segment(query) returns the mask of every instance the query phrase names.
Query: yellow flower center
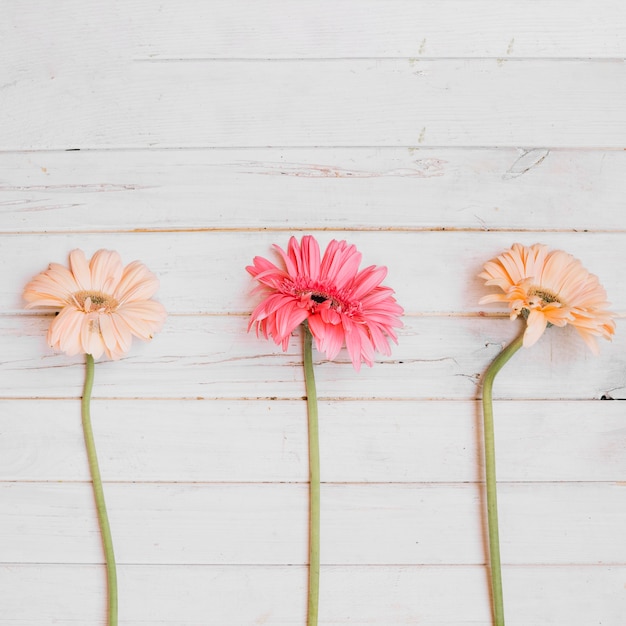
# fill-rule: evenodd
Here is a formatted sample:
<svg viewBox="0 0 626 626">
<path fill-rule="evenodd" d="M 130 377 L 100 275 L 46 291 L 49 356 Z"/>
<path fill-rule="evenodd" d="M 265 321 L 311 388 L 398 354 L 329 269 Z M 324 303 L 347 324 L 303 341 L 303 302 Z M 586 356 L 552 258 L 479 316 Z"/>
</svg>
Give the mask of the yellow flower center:
<svg viewBox="0 0 626 626">
<path fill-rule="evenodd" d="M 528 292 L 528 304 L 532 307 L 537 307 L 544 306 L 551 303 L 557 303 L 562 304 L 560 299 L 556 295 L 542 287 L 531 287 Z"/>
<path fill-rule="evenodd" d="M 79 309 L 86 313 L 112 313 L 118 308 L 119 304 L 115 298 L 99 291 L 84 290 L 77 292 L 72 295 L 73 300 L 77 307 Z"/>
</svg>

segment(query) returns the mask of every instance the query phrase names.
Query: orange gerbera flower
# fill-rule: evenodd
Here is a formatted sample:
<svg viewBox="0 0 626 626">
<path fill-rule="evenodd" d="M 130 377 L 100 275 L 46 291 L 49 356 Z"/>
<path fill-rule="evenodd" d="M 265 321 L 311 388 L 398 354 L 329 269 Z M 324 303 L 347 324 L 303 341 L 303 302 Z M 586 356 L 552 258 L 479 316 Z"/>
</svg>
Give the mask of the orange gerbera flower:
<svg viewBox="0 0 626 626">
<path fill-rule="evenodd" d="M 49 327 L 47 339 L 50 346 L 72 355 L 83 353 L 98 358 L 104 353 L 111 359 L 118 359 L 130 349 L 132 335 L 148 341 L 162 327 L 166 318 L 166 312 L 163 305 L 151 299 L 158 289 L 159 281 L 141 262 L 135 261 L 124 267 L 119 254 L 114 251 L 98 250 L 88 263 L 82 250 L 76 249 L 69 254 L 70 268 L 54 263 L 50 264 L 48 269 L 38 275 L 26 285 L 23 295 L 27 303 L 26 308 L 47 307 L 60 311 Z"/>
<path fill-rule="evenodd" d="M 480 304 L 495 302 L 507 302 L 511 309 L 511 320 L 522 314 L 528 320 L 523 342 L 524 347 L 532 346 L 540 337 L 548 325 L 563 326 L 572 324 L 593 352 L 598 353 L 596 337 L 600 336 L 610 340 L 615 330 L 613 314 L 607 310 L 606 292 L 595 275 L 589 273 L 575 257 L 561 250 L 549 251 L 547 246 L 538 244 L 528 247 L 516 243 L 507 251 L 485 264 L 484 271 L 478 275 L 486 280 L 486 285 L 500 287 L 504 293 L 487 295 L 480 299 Z"/>
</svg>

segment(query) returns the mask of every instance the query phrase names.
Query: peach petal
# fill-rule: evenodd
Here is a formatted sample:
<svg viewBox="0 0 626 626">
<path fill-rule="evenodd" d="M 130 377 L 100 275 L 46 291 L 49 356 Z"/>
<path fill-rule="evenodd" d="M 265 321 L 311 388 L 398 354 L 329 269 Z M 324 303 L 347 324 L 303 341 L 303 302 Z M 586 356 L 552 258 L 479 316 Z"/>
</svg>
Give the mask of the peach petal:
<svg viewBox="0 0 626 626">
<path fill-rule="evenodd" d="M 121 279 L 113 293 L 114 297 L 121 303 L 150 298 L 156 293 L 159 287 L 159 281 L 157 277 L 145 267 L 142 263 L 135 261 L 125 268 Z"/>
<path fill-rule="evenodd" d="M 536 342 L 546 329 L 547 325 L 547 320 L 541 312 L 534 310 L 529 313 L 527 323 L 527 328 L 524 335 L 523 342 L 524 347 L 529 347 L 535 344 Z"/>
<path fill-rule="evenodd" d="M 82 352 L 86 354 L 91 354 L 96 359 L 100 357 L 104 353 L 105 345 L 99 329 L 98 318 L 98 314 L 87 314 L 83 316 L 80 331 L 80 340 L 82 348 Z"/>
<path fill-rule="evenodd" d="M 70 262 L 70 269 L 80 290 L 89 290 L 92 288 L 91 273 L 83 251 L 79 249 L 75 249 L 69 254 Z"/>
<path fill-rule="evenodd" d="M 61 310 L 59 314 L 51 323 L 48 332 L 47 339 L 50 346 L 66 352 L 70 356 L 80 353 L 80 344 L 79 335 L 83 314 L 75 310 L 73 307 L 68 306 Z"/>
<path fill-rule="evenodd" d="M 96 252 L 89 263 L 91 278 L 91 289 L 107 293 L 112 293 L 118 283 L 120 282 L 122 274 L 122 262 L 120 256 L 117 252 L 101 249 Z"/>
</svg>

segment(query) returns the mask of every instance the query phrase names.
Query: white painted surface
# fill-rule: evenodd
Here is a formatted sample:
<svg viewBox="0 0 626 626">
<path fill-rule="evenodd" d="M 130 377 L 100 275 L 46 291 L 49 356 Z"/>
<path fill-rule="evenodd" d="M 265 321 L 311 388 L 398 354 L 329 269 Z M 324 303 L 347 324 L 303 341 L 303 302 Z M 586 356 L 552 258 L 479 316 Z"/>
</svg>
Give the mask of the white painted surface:
<svg viewBox="0 0 626 626">
<path fill-rule="evenodd" d="M 49 317 L 22 310 L 21 291 L 29 278 L 76 247 L 118 249 L 126 262 L 139 257 L 161 278 L 160 298 L 170 313 L 165 329 L 149 344 L 135 344 L 127 359 L 97 365 L 92 414 L 119 563 L 121 625 L 205 626 L 304 625 L 306 605 L 306 411 L 298 332 L 286 352 L 246 332 L 247 317 L 256 300 L 244 265 L 295 235 L 313 231 L 324 244 L 335 236 L 356 243 L 368 264 L 388 265 L 388 280 L 407 313 L 394 353 L 356 374 L 343 352 L 333 364 L 316 355 L 322 451 L 322 538 L 321 625 L 490 626 L 481 453 L 480 376 L 517 329 L 498 308 L 477 306 L 485 290 L 476 275 L 485 261 L 517 241 L 567 249 L 600 277 L 618 314 L 616 338 L 594 358 L 571 330 L 550 329 L 534 349 L 518 354 L 495 384 L 505 602 L 508 626 L 622 626 L 626 621 L 626 414 L 618 399 L 626 399 L 625 282 L 626 198 L 626 12 L 622 2 L 453 0 L 258 1 L 66 2 L 8 0 L 0 5 L 0 344 L 0 622 L 1 626 L 104 625 L 104 571 L 80 425 L 81 359 L 55 355 L 44 343 Z"/>
</svg>

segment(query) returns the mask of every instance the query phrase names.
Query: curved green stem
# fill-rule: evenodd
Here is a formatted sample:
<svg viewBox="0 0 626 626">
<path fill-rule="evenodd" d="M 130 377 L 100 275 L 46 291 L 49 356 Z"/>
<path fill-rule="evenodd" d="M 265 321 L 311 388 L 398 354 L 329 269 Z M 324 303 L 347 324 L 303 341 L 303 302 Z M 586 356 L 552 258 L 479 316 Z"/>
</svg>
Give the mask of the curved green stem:
<svg viewBox="0 0 626 626">
<path fill-rule="evenodd" d="M 492 392 L 493 384 L 496 375 L 501 369 L 522 346 L 524 332 L 523 332 L 496 357 L 487 370 L 484 377 L 483 387 L 484 446 L 487 501 L 489 547 L 492 595 L 495 626 L 505 626 L 502 585 L 499 538 L 497 500 L 495 450 Z"/>
<path fill-rule="evenodd" d="M 94 375 L 94 360 L 92 354 L 86 354 L 86 367 L 84 387 L 81 405 L 83 430 L 91 476 L 106 564 L 108 596 L 108 626 L 117 626 L 118 622 L 117 575 L 111 534 L 94 440 L 90 414 L 90 404 Z"/>
<path fill-rule="evenodd" d="M 309 585 L 307 626 L 317 626 L 318 622 L 319 592 L 320 564 L 320 466 L 319 443 L 318 412 L 317 397 L 312 358 L 312 336 L 308 325 L 304 323 L 304 368 L 307 399 L 309 446 L 310 506 L 309 541 Z"/>
</svg>

